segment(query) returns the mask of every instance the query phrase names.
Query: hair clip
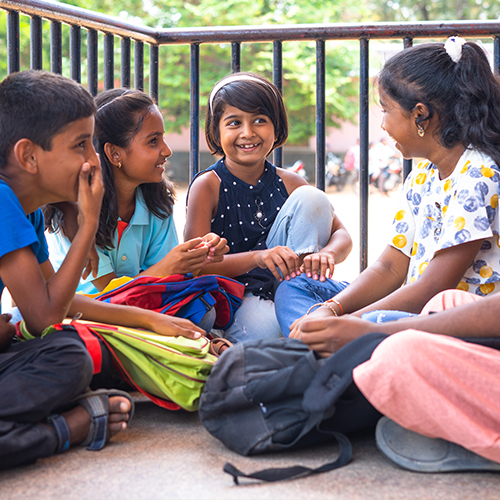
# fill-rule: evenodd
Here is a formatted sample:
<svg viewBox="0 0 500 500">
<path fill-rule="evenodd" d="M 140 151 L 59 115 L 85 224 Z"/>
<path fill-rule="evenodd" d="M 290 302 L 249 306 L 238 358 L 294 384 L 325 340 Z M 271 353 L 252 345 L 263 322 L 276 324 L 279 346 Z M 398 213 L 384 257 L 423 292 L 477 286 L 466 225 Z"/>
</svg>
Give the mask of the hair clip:
<svg viewBox="0 0 500 500">
<path fill-rule="evenodd" d="M 219 81 L 214 87 L 211 92 L 209 99 L 209 106 L 211 114 L 213 115 L 213 102 L 215 97 L 219 90 L 228 84 L 237 81 L 254 81 L 265 85 L 271 88 L 275 95 L 278 97 L 275 89 L 270 83 L 263 79 L 261 79 L 251 75 L 241 74 L 235 73 Z"/>
<path fill-rule="evenodd" d="M 132 92 L 134 92 L 129 89 L 127 89 L 121 94 L 115 97 L 101 106 L 97 109 L 97 112 L 101 112 L 100 111 L 124 96 L 131 94 Z"/>
<path fill-rule="evenodd" d="M 466 41 L 466 40 L 460 37 L 449 37 L 444 45 L 445 50 L 452 60 L 456 63 L 461 59 L 462 53 L 462 48 Z"/>
</svg>

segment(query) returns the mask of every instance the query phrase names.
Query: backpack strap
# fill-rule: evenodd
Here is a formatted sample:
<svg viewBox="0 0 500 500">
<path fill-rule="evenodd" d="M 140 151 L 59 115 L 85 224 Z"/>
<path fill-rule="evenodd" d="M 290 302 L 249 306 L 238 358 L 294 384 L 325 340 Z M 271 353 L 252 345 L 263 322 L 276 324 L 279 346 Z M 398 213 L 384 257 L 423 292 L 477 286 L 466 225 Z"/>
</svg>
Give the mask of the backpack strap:
<svg viewBox="0 0 500 500">
<path fill-rule="evenodd" d="M 286 468 L 276 468 L 264 469 L 250 474 L 246 474 L 242 472 L 229 463 L 225 464 L 223 470 L 232 476 L 235 484 L 239 484 L 239 478 L 243 478 L 254 479 L 269 482 L 273 482 L 304 477 L 314 474 L 326 472 L 346 465 L 350 460 L 352 456 L 352 447 L 350 442 L 342 433 L 332 432 L 331 435 L 336 438 L 339 444 L 339 454 L 336 460 L 333 461 L 316 468 L 310 468 L 302 466 L 293 466 Z"/>
<path fill-rule="evenodd" d="M 347 344 L 325 360 L 310 385 L 304 393 L 303 408 L 312 413 L 327 412 L 331 409 L 346 390 L 353 382 L 352 371 L 358 366 L 371 358 L 373 352 L 380 343 L 387 338 L 387 334 L 375 333 L 369 333 L 355 339 Z"/>
<path fill-rule="evenodd" d="M 83 341 L 93 361 L 94 368 L 93 375 L 100 373 L 102 368 L 102 353 L 98 334 L 93 333 L 86 325 L 77 321 L 72 321 L 70 325 L 75 329 L 80 337 Z M 63 327 L 66 325 L 62 325 Z"/>
<path fill-rule="evenodd" d="M 337 431 L 342 429 L 329 430 L 321 428 L 321 422 L 327 415 L 331 414 L 339 400 L 345 392 L 353 383 L 352 372 L 355 367 L 369 359 L 375 349 L 388 335 L 373 333 L 365 335 L 354 340 L 326 359 L 314 377 L 304 394 L 302 405 L 305 410 L 310 413 L 310 417 L 297 438 L 291 445 L 295 444 L 315 427 L 320 431 L 333 437 L 338 441 L 340 449 L 336 460 L 315 468 L 311 468 L 300 466 L 266 469 L 250 474 L 244 474 L 231 464 L 227 463 L 222 470 L 232 476 L 236 485 L 240 477 L 271 482 L 308 476 L 312 474 L 326 472 L 346 465 L 352 457 L 352 447 L 348 438 L 343 434 Z M 368 412 L 360 428 L 366 427 L 377 421 L 380 415 L 375 411 Z M 358 406 L 352 404 L 347 410 L 349 418 L 355 420 L 359 417 L 356 414 Z M 375 422 L 371 421 L 375 418 Z"/>
</svg>

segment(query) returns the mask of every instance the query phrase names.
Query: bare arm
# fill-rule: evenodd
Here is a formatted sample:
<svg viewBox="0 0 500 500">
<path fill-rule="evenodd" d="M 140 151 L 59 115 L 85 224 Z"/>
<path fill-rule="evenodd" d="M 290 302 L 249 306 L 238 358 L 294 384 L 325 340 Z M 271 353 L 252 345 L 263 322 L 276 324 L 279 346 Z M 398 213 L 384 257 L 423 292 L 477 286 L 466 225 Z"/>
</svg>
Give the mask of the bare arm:
<svg viewBox="0 0 500 500">
<path fill-rule="evenodd" d="M 331 235 L 327 245 L 318 252 L 308 255 L 304 257 L 300 271 L 305 272 L 307 276 L 316 280 L 325 281 L 327 276 L 331 277 L 334 271 L 335 264 L 343 262 L 347 257 L 352 249 L 352 240 L 348 232 L 338 217 L 336 215 L 333 220 L 330 232 Z M 277 169 L 277 173 L 282 179 L 289 194 L 299 187 L 308 184 L 305 180 L 296 174 L 283 169 Z"/>
<path fill-rule="evenodd" d="M 63 219 L 62 226 L 59 230 L 72 242 L 77 234 L 78 228 L 78 216 L 79 212 L 77 203 L 71 202 L 59 202 L 50 204 L 52 208 L 60 211 L 63 215 Z M 81 278 L 86 279 L 91 273 L 96 278 L 99 267 L 99 258 L 95 244 L 91 246 L 87 262 Z"/>
<path fill-rule="evenodd" d="M 195 272 L 200 269 L 207 260 L 210 253 L 210 247 L 203 242 L 202 238 L 194 238 L 194 239 L 178 245 L 169 252 L 159 261 L 137 275 L 154 276 L 161 277 L 176 274 L 185 274 L 191 272 Z M 117 278 L 116 273 L 112 272 L 91 281 L 98 291 L 102 291 L 109 284 L 111 280 Z"/>
<path fill-rule="evenodd" d="M 323 356 L 328 356 L 356 338 L 368 333 L 375 332 L 390 334 L 412 329 L 455 337 L 500 337 L 500 323 L 498 319 L 498 310 L 500 306 L 500 294 L 495 294 L 464 305 L 434 314 L 412 317 L 384 323 L 372 323 L 351 315 L 336 318 L 324 313 L 320 316 L 306 318 L 291 337 L 300 339 L 307 344 L 310 349 L 317 351 Z"/>
<path fill-rule="evenodd" d="M 67 314 L 77 287 L 81 273 L 87 261 L 89 251 L 93 241 L 98 219 L 103 190 L 100 167 L 95 167 L 90 185 L 89 184 L 90 165 L 85 163 L 80 171 L 78 199 L 79 203 L 79 229 L 74 239 L 74 243 L 59 270 L 46 282 L 35 256 L 31 248 L 27 247 L 5 254 L 0 260 L 0 277 L 11 294 L 26 322 L 28 329 L 35 335 L 39 335 L 47 326 L 61 321 Z"/>
<path fill-rule="evenodd" d="M 269 268 L 277 279 L 281 279 L 278 268 L 286 279 L 300 273 L 298 256 L 291 250 L 286 247 L 276 247 L 268 250 L 245 252 L 225 255 L 223 261 L 204 265 L 200 272 L 204 274 L 219 274 L 230 277 L 235 277 L 243 274 L 256 267 Z M 189 195 L 184 236 L 186 240 L 202 236 L 210 232 L 212 217 L 217 213 L 218 195 L 220 184 L 216 174 L 209 172 L 197 178 L 191 187 Z"/>
<path fill-rule="evenodd" d="M 355 312 L 358 317 L 371 310 L 382 309 L 399 310 L 416 313 L 420 313 L 424 305 L 434 296 L 443 290 L 456 288 L 481 247 L 483 240 L 478 240 L 451 247 L 437 252 L 431 260 L 426 270 L 418 280 L 398 289 L 386 297 L 371 304 Z"/>
<path fill-rule="evenodd" d="M 82 313 L 82 317 L 86 320 L 150 330 L 163 335 L 172 336 L 180 335 L 191 338 L 197 338 L 204 334 L 204 331 L 190 321 L 185 319 L 170 316 L 130 306 L 111 304 L 94 300 L 83 295 L 75 294 L 71 305 L 67 313 L 67 317 L 73 317 L 78 313 Z M 49 260 L 39 266 L 43 274 L 48 281 L 55 273 Z"/>
<path fill-rule="evenodd" d="M 346 288 L 335 297 L 342 305 L 344 313 L 356 313 L 356 311 L 367 309 L 390 295 L 401 287 L 405 280 L 409 262 L 409 258 L 398 250 L 391 246 L 387 246 L 383 253 L 376 262 L 364 271 Z"/>
<path fill-rule="evenodd" d="M 330 240 L 326 246 L 318 252 L 306 256 L 301 267 L 301 271 L 306 273 L 307 276 L 317 280 L 324 281 L 327 277 L 331 277 L 334 271 L 335 265 L 344 261 L 352 250 L 352 240 L 348 232 L 338 217 L 335 216 L 332 223 L 331 234 Z"/>
</svg>

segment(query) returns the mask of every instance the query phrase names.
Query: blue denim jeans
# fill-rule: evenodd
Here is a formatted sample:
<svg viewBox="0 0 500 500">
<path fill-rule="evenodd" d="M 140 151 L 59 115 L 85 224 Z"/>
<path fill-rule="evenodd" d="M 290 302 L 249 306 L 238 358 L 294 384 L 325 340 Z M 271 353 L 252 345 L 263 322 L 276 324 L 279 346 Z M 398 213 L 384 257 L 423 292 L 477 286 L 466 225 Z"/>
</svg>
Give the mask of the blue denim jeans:
<svg viewBox="0 0 500 500">
<path fill-rule="evenodd" d="M 298 255 L 316 252 L 326 246 L 331 236 L 331 229 L 334 217 L 334 209 L 325 193 L 311 186 L 301 186 L 293 191 L 284 204 L 271 228 L 266 241 L 267 248 L 278 246 L 287 246 Z"/>
<path fill-rule="evenodd" d="M 330 238 L 334 214 L 333 208 L 325 193 L 311 186 L 301 186 L 293 191 L 284 204 L 271 228 L 266 241 L 267 248 L 278 246 L 287 246 L 299 255 L 316 252 L 325 246 Z M 275 303 L 255 296 L 250 293 L 245 293 L 242 304 L 236 312 L 233 324 L 221 334 L 233 343 L 251 339 L 281 337 L 281 330 L 275 311 Z M 289 328 L 285 334 L 288 336 Z"/>
<path fill-rule="evenodd" d="M 275 305 L 273 301 L 254 296 L 250 291 L 245 294 L 241 305 L 235 313 L 233 323 L 223 331 L 215 331 L 219 334 L 233 343 L 236 343 L 252 339 L 268 339 L 279 338 L 282 336 L 275 312 Z"/>
<path fill-rule="evenodd" d="M 290 325 L 297 319 L 306 314 L 309 308 L 316 303 L 323 302 L 331 298 L 348 286 L 348 282 L 340 282 L 335 280 L 327 279 L 324 283 L 302 275 L 288 281 L 285 281 L 280 284 L 275 295 L 275 303 L 276 313 L 283 335 L 288 337 L 290 330 Z"/>
<path fill-rule="evenodd" d="M 375 310 L 370 312 L 362 314 L 362 319 L 368 321 L 376 323 L 382 323 L 399 320 L 400 319 L 409 317 L 418 316 L 417 314 L 402 311 L 392 310 Z"/>
</svg>

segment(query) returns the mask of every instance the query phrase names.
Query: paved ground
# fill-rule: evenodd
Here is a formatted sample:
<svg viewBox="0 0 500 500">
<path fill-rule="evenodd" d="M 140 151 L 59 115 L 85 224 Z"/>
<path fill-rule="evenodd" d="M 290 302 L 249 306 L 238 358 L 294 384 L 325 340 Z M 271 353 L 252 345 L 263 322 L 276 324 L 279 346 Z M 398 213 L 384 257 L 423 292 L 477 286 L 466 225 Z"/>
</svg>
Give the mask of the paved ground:
<svg viewBox="0 0 500 500">
<path fill-rule="evenodd" d="M 354 453 L 352 462 L 344 468 L 320 475 L 276 484 L 258 484 L 249 482 L 235 487 L 231 477 L 221 471 L 226 461 L 247 472 L 267 467 L 280 467 L 298 463 L 313 467 L 334 458 L 337 452 L 336 445 L 326 444 L 305 450 L 252 458 L 241 457 L 231 452 L 205 431 L 196 414 L 162 410 L 151 403 L 142 401 L 137 404 L 136 415 L 128 431 L 117 437 L 101 452 L 89 452 L 84 449 L 73 449 L 61 455 L 38 461 L 35 465 L 13 469 L 0 473 L 0 500 L 142 500 L 168 499 L 193 500 L 266 500 L 322 499 L 335 500 L 428 500 L 455 499 L 488 500 L 500 499 L 500 474 L 487 473 L 437 474 L 417 474 L 399 470 L 385 461 L 376 449 L 372 431 L 352 437 Z M 370 202 L 371 223 L 369 236 L 370 260 L 375 258 L 385 246 L 395 199 L 374 195 Z M 351 194 L 332 194 L 332 200 L 339 216 L 351 231 L 357 248 L 359 238 L 358 220 L 359 216 L 358 201 Z M 359 268 L 359 257 L 355 252 L 337 271 L 339 278 L 352 280 Z M 175 214 L 180 228 L 183 213 L 182 200 L 184 190 L 179 190 L 179 207 Z"/>
</svg>

